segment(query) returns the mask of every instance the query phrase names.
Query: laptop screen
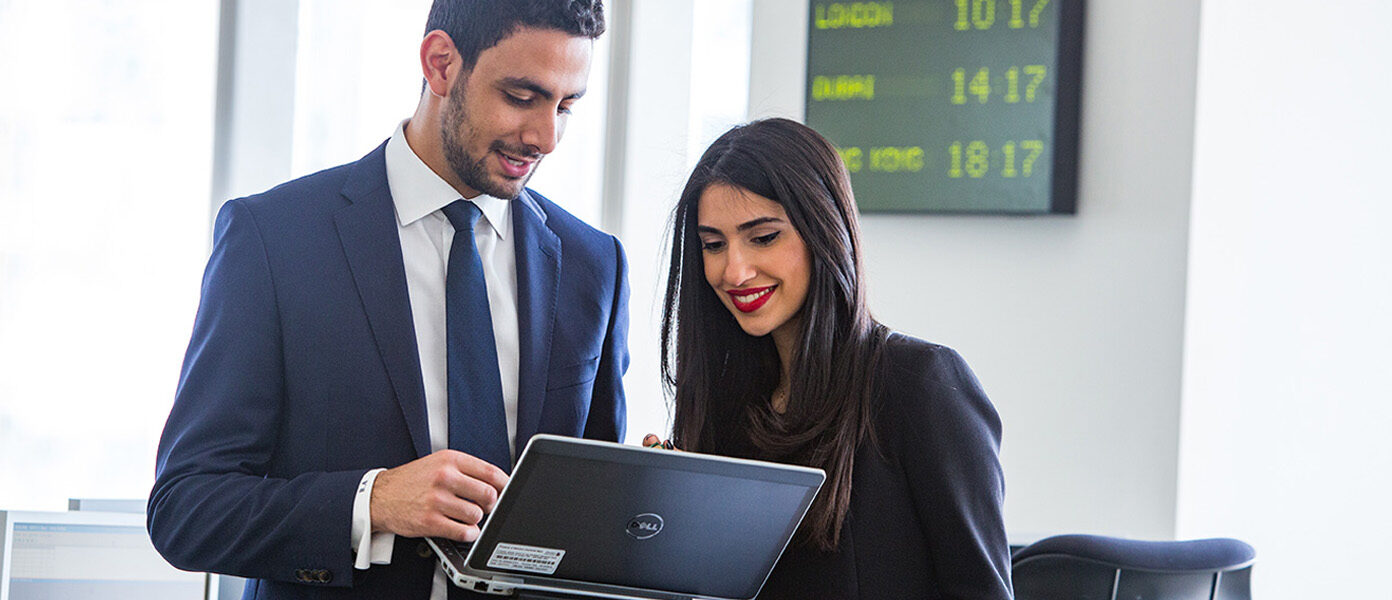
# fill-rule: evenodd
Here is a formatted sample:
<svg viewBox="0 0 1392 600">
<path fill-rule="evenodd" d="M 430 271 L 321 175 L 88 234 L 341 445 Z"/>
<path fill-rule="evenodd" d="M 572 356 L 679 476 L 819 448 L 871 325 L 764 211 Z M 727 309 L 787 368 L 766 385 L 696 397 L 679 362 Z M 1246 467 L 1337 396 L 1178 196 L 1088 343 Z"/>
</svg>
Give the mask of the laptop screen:
<svg viewBox="0 0 1392 600">
<path fill-rule="evenodd" d="M 539 577 L 718 598 L 751 598 L 757 593 L 793 533 L 823 480 L 822 472 L 813 469 L 549 437 L 534 439 L 469 560 L 470 569 L 519 576 L 526 580 Z"/>
</svg>

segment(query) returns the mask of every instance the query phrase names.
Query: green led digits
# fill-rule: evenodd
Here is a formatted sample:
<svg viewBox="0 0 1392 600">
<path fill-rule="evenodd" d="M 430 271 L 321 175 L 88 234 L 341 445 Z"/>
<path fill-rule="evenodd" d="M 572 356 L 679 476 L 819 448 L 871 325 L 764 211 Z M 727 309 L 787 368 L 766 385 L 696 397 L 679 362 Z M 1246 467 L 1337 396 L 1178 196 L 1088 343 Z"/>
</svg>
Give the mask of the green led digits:
<svg viewBox="0 0 1392 600">
<path fill-rule="evenodd" d="M 985 141 L 976 140 L 964 143 L 960 141 L 953 142 L 948 149 L 949 160 L 948 177 L 981 179 L 990 174 L 992 150 Z M 1045 143 L 1041 140 L 1024 140 L 1019 142 L 1007 141 L 1001 146 L 1000 155 L 999 176 L 1004 178 L 1027 177 L 1033 175 L 1035 163 L 1043 152 Z"/>
<path fill-rule="evenodd" d="M 966 31 L 974 27 L 979 30 L 989 29 L 993 25 L 995 18 L 995 0 L 956 0 L 957 10 L 957 20 L 953 27 L 959 31 Z M 970 21 L 968 21 L 969 7 L 970 9 Z"/>
<path fill-rule="evenodd" d="M 987 103 L 990 94 L 989 75 L 989 69 L 983 67 L 974 74 L 969 84 L 967 82 L 965 69 L 959 68 L 954 70 L 952 76 L 954 84 L 954 92 L 951 97 L 951 104 L 966 104 L 968 91 L 976 97 L 979 103 Z"/>
<path fill-rule="evenodd" d="M 1027 65 L 1023 67 L 1011 66 L 1005 70 L 1003 101 L 1008 104 L 1019 103 L 1022 99 L 1028 103 L 1036 101 L 1039 87 L 1047 76 L 1048 70 L 1045 65 Z M 993 91 L 990 70 L 983 66 L 968 78 L 966 69 L 958 68 L 952 72 L 953 92 L 950 97 L 951 104 L 958 105 L 967 104 L 970 95 L 981 104 L 987 103 Z M 1021 83 L 1024 79 L 1024 94 L 1021 96 Z"/>
<path fill-rule="evenodd" d="M 1022 71 L 1028 79 L 1025 88 L 1025 94 L 1024 98 L 1026 102 L 1035 102 L 1038 88 L 1046 76 L 1048 71 L 1046 65 L 1025 65 Z M 1008 89 L 1005 99 L 1007 103 L 1019 102 L 1019 68 L 1012 67 L 1007 70 Z"/>
<path fill-rule="evenodd" d="M 1049 0 L 1037 0 L 1034 5 L 1029 14 L 1029 27 L 1036 28 L 1040 25 L 1040 17 L 1045 8 L 1049 4 Z M 1010 26 L 1013 28 L 1023 28 L 1023 23 L 1017 24 L 1013 19 Z M 1021 4 L 1021 0 L 1012 0 L 1012 6 L 1018 8 Z"/>
<path fill-rule="evenodd" d="M 996 22 L 996 5 L 999 0 L 956 0 L 957 17 L 953 28 L 958 31 L 989 30 Z M 1010 6 L 1010 17 L 1006 23 L 1012 29 L 1035 28 L 1039 27 L 1041 14 L 1049 4 L 1049 0 L 1006 0 Z M 1032 3 L 1026 20 L 1025 7 L 1027 2 Z"/>
</svg>

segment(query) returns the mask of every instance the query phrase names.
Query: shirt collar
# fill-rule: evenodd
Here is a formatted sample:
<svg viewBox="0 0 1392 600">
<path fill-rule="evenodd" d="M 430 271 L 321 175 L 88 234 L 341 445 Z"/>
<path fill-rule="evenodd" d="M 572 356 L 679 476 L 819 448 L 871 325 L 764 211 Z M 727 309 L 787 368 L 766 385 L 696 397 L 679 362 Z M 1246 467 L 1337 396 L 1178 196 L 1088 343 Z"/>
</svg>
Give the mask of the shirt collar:
<svg viewBox="0 0 1392 600">
<path fill-rule="evenodd" d="M 392 196 L 399 224 L 404 227 L 438 211 L 446 205 L 461 198 L 458 192 L 424 163 L 410 146 L 405 137 L 404 128 L 408 120 L 403 120 L 397 127 L 386 147 L 385 158 L 389 189 Z M 483 216 L 499 238 L 505 240 L 510 229 L 510 201 L 483 194 L 468 200 L 479 207 Z"/>
</svg>

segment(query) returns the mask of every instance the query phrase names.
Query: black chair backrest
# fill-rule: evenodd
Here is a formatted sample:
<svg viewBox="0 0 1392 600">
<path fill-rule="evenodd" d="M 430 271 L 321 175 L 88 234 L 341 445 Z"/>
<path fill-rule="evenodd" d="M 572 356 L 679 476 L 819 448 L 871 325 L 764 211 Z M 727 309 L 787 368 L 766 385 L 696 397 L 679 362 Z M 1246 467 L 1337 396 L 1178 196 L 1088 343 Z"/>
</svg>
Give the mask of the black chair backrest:
<svg viewBox="0 0 1392 600">
<path fill-rule="evenodd" d="M 1064 535 L 1044 539 L 1019 550 L 1012 558 L 1012 574 L 1016 600 L 1250 600 L 1250 575 L 1255 553 L 1251 546 L 1238 540 L 1225 538 L 1183 541 L 1146 541 L 1090 535 Z"/>
</svg>

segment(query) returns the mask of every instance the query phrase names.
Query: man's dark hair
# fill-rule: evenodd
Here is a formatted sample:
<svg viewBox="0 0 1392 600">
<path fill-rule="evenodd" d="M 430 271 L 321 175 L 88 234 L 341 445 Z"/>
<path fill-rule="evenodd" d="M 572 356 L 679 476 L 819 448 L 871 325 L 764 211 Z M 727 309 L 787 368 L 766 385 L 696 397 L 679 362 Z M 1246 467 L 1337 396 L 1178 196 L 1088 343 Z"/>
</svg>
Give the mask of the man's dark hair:
<svg viewBox="0 0 1392 600">
<path fill-rule="evenodd" d="M 602 0 L 434 0 L 426 23 L 426 33 L 439 29 L 449 35 L 461 56 L 465 69 L 472 69 L 481 53 L 497 44 L 521 27 L 558 30 L 572 35 L 596 39 L 606 30 Z"/>
</svg>

